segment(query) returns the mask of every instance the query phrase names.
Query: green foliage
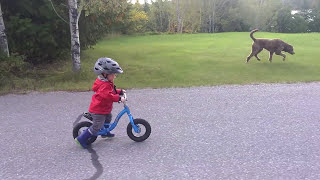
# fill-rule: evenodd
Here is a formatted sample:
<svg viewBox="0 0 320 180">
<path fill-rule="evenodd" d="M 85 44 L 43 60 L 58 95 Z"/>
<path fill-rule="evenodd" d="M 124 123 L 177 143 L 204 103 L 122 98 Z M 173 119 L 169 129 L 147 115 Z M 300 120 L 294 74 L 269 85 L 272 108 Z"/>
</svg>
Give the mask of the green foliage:
<svg viewBox="0 0 320 180">
<path fill-rule="evenodd" d="M 99 15 L 95 14 L 91 14 L 87 16 L 81 16 L 79 21 L 80 37 L 80 44 L 82 49 L 85 49 L 92 46 L 96 44 L 98 40 L 100 40 L 107 33 L 112 31 L 112 26 L 110 25 L 114 25 L 115 21 L 111 18 L 112 16 L 108 14 L 101 14 Z"/>
<path fill-rule="evenodd" d="M 85 15 L 87 16 L 91 14 L 95 14 L 98 15 L 107 13 L 112 14 L 118 14 L 123 13 L 123 9 L 124 11 L 128 6 L 127 0 L 89 0 L 91 1 L 85 0 L 78 0 L 79 4 L 78 6 L 79 10 L 83 10 L 85 11 Z"/>
<path fill-rule="evenodd" d="M 11 86 L 12 82 L 13 79 L 18 78 L 23 78 L 25 75 L 27 70 L 30 66 L 29 64 L 24 61 L 23 57 L 14 55 L 7 57 L 7 55 L 5 53 L 1 52 L 0 55 L 0 87 L 9 86 Z"/>
<path fill-rule="evenodd" d="M 286 33 L 294 33 L 307 32 L 308 27 L 308 23 L 304 18 L 304 17 L 299 14 L 296 14 L 292 15 L 291 13 L 291 9 L 287 7 L 280 8 L 282 9 L 277 10 L 275 14 L 271 20 L 270 26 L 265 28 L 268 31 Z"/>
<path fill-rule="evenodd" d="M 240 8 L 239 10 L 237 1 L 235 1 L 229 5 L 226 9 L 222 10 L 223 12 L 217 11 L 220 13 L 218 14 L 223 14 L 223 16 L 219 17 L 218 21 L 216 24 L 217 28 L 216 29 L 220 32 L 235 32 L 248 31 L 249 29 L 249 27 L 243 19 L 240 14 Z"/>
<path fill-rule="evenodd" d="M 287 33 L 291 33 L 306 32 L 307 28 L 307 23 L 302 16 L 298 15 L 291 15 L 291 10 L 287 8 L 285 9 L 281 9 L 278 14 L 277 20 L 278 24 L 278 30 L 277 32 Z"/>
<path fill-rule="evenodd" d="M 43 64 L 52 63 L 59 59 L 63 59 L 70 56 L 70 39 L 69 14 L 69 9 L 65 6 L 66 2 L 65 0 L 52 0 L 54 8 L 57 12 L 67 23 L 58 17 L 53 8 L 49 0 L 3 0 L 2 5 L 10 52 L 16 53 L 24 56 L 26 61 L 35 64 Z M 107 1 L 95 0 L 89 1 L 79 0 L 79 11 L 83 10 L 79 20 L 80 40 L 81 49 L 85 49 L 93 45 L 106 34 L 114 30 L 119 31 L 123 22 L 122 17 L 126 16 L 127 8 L 128 8 L 126 0 L 114 0 L 106 2 Z"/>
<path fill-rule="evenodd" d="M 25 56 L 26 61 L 35 64 L 52 62 L 55 59 L 64 57 L 70 45 L 70 34 L 68 30 L 69 26 L 56 16 L 52 10 L 49 1 L 32 0 L 26 1 L 10 0 L 12 1 L 5 1 L 3 5 L 4 9 L 4 18 L 6 26 L 8 40 L 10 51 Z"/>
<path fill-rule="evenodd" d="M 311 9 L 304 11 L 301 13 L 300 13 L 308 23 L 308 32 L 320 32 L 320 8 L 318 9 Z M 320 6 L 320 3 L 319 4 Z"/>
<path fill-rule="evenodd" d="M 126 0 L 107 0 L 109 1 L 95 0 L 86 1 L 84 0 L 78 0 L 79 4 L 78 5 L 78 11 L 82 13 L 79 20 L 80 44 L 82 49 L 86 49 L 96 44 L 99 39 L 103 38 L 107 34 L 113 32 L 119 32 L 123 31 L 124 27 L 128 27 L 124 23 L 126 19 L 128 19 L 129 6 Z"/>
<path fill-rule="evenodd" d="M 172 3 L 166 0 L 164 1 L 155 1 L 149 6 L 144 5 L 144 9 L 147 9 L 148 17 L 149 20 L 146 29 L 149 30 L 157 32 L 167 32 L 169 27 L 169 20 L 171 19 L 170 15 L 171 16 L 170 10 L 171 10 Z"/>
<path fill-rule="evenodd" d="M 128 14 L 130 7 L 126 0 L 110 0 L 106 1 L 100 0 L 93 0 L 87 1 L 83 0 L 79 0 L 80 4 L 78 9 L 83 11 L 79 21 L 80 31 L 80 40 L 82 48 L 86 48 L 96 44 L 96 42 L 103 37 L 108 33 L 113 32 L 119 32 L 127 30 L 123 30 L 128 26 L 125 23 L 128 18 Z"/>
<path fill-rule="evenodd" d="M 9 18 L 10 24 L 9 22 L 7 26 L 8 32 L 8 39 L 11 51 L 25 56 L 27 61 L 34 64 L 52 62 L 53 59 L 59 58 L 66 54 L 66 50 L 69 46 L 69 42 L 67 38 L 67 31 L 61 31 L 61 28 L 57 27 L 54 27 L 54 24 L 48 23 L 41 23 L 43 24 L 34 23 L 32 19 L 28 18 L 22 18 L 18 16 L 12 16 Z M 59 24 L 63 27 L 65 24 Z"/>
<path fill-rule="evenodd" d="M 130 13 L 130 18 L 131 16 L 129 23 L 131 26 L 128 27 L 134 32 L 137 33 L 141 33 L 146 31 L 146 25 L 148 21 L 148 18 L 145 12 L 144 11 L 132 10 Z"/>
<path fill-rule="evenodd" d="M 296 33 L 307 32 L 308 28 L 308 23 L 302 16 L 298 15 L 293 15 L 291 19 L 290 23 L 287 28 L 287 31 L 283 31 L 286 33 Z"/>
<path fill-rule="evenodd" d="M 149 19 L 143 7 L 138 3 L 137 3 L 132 6 L 130 6 L 128 15 L 127 16 L 124 20 L 124 24 L 126 25 L 126 29 L 124 32 L 127 34 L 139 33 L 143 33 L 147 31 L 147 24 Z"/>
</svg>

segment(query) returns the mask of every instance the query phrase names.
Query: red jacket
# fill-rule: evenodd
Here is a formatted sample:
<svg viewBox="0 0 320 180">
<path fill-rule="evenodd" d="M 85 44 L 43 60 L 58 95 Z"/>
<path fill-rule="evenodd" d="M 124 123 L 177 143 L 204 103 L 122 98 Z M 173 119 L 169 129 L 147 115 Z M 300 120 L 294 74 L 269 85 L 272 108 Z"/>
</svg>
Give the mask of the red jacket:
<svg viewBox="0 0 320 180">
<path fill-rule="evenodd" d="M 119 95 L 121 91 L 121 89 L 115 89 L 114 83 L 112 82 L 107 81 L 103 81 L 98 78 L 97 78 L 93 85 L 93 88 L 92 88 L 95 93 L 92 97 L 91 103 L 89 108 L 89 112 L 91 113 L 102 114 L 110 114 L 112 110 L 113 106 L 113 102 L 118 102 L 119 100 Z"/>
</svg>

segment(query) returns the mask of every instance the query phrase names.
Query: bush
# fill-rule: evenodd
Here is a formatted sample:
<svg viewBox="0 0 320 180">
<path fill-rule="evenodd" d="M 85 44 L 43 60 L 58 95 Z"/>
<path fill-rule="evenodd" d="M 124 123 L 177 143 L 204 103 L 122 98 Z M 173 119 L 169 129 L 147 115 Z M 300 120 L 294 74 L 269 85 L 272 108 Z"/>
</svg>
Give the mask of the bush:
<svg viewBox="0 0 320 180">
<path fill-rule="evenodd" d="M 25 57 L 24 60 L 35 65 L 53 63 L 60 59 L 70 58 L 70 29 L 68 20 L 69 12 L 65 5 L 67 2 L 64 0 L 52 0 L 52 1 L 57 12 L 64 18 L 67 23 L 58 17 L 49 0 L 3 0 L 1 3 L 3 11 L 3 15 L 6 27 L 6 31 L 8 39 L 9 48 L 10 52 L 14 52 Z M 85 14 L 85 10 L 83 10 L 79 20 L 80 42 L 81 48 L 85 49 L 93 45 L 107 33 L 111 31 L 113 27 L 122 22 L 121 18 L 128 9 L 118 7 L 118 11 L 111 11 L 91 13 L 86 16 Z"/>
<path fill-rule="evenodd" d="M 12 84 L 12 80 L 16 78 L 23 78 L 27 73 L 28 68 L 31 67 L 28 65 L 30 64 L 25 62 L 23 57 L 19 56 L 14 56 L 8 57 L 4 54 L 6 53 L 1 52 L 0 55 L 0 87 L 8 86 L 8 85 Z"/>
<path fill-rule="evenodd" d="M 69 25 L 59 19 L 52 9 L 51 5 L 49 1 L 33 0 L 26 1 L 14 0 L 5 0 L 1 3 L 3 10 L 3 17 L 5 22 L 8 41 L 10 51 L 24 56 L 23 60 L 33 64 L 47 63 L 66 56 L 68 51 L 70 48 L 70 42 Z"/>
</svg>

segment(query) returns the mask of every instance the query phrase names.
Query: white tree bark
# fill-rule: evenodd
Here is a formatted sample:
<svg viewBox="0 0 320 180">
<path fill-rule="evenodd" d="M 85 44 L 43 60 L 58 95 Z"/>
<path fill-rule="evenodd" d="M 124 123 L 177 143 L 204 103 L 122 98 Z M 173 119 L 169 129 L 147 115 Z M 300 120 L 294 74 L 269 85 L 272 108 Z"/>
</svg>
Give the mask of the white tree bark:
<svg viewBox="0 0 320 180">
<path fill-rule="evenodd" d="M 215 20 L 216 6 L 216 1 L 213 1 L 212 10 L 211 25 L 210 30 L 211 28 L 211 33 L 215 33 Z"/>
<path fill-rule="evenodd" d="M 202 26 L 202 8 L 201 10 L 202 5 L 200 5 L 199 12 L 200 12 L 199 23 L 199 27 L 201 28 Z M 200 2 L 201 2 L 201 1 L 200 0 Z M 200 30 L 201 30 L 201 29 L 200 29 Z"/>
<path fill-rule="evenodd" d="M 79 72 L 81 68 L 80 53 L 80 49 L 79 30 L 78 23 L 80 15 L 80 13 L 78 13 L 77 2 L 77 0 L 68 0 L 69 10 L 69 15 L 71 40 L 71 52 L 73 68 L 73 72 Z"/>
<path fill-rule="evenodd" d="M 180 9 L 180 4 L 179 0 L 177 0 L 176 15 L 177 13 L 177 33 L 180 33 L 181 26 L 181 22 Z"/>
<path fill-rule="evenodd" d="M 9 58 L 9 51 L 8 47 L 7 38 L 5 31 L 5 25 L 3 19 L 1 7 L 1 2 L 0 4 L 0 47 L 7 55 Z"/>
</svg>

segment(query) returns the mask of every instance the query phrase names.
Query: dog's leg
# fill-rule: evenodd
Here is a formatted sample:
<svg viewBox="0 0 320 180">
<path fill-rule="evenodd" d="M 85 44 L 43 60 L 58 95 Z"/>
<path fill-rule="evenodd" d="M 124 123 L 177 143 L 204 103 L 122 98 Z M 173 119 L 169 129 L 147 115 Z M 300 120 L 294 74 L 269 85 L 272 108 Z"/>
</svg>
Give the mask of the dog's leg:
<svg viewBox="0 0 320 180">
<path fill-rule="evenodd" d="M 286 55 L 282 53 L 280 52 L 282 51 L 277 51 L 275 52 L 277 56 L 278 55 L 279 55 L 283 57 L 283 61 L 285 61 Z"/>
<path fill-rule="evenodd" d="M 257 53 L 256 52 L 255 56 L 259 62 L 260 60 L 260 59 L 257 55 L 264 49 L 262 48 L 260 49 L 259 49 Z"/>
<path fill-rule="evenodd" d="M 247 58 L 246 63 L 248 63 L 251 58 L 254 54 L 251 52 L 251 53 Z"/>
<path fill-rule="evenodd" d="M 272 61 L 272 57 L 274 52 L 270 51 L 269 54 L 269 60 L 271 64 Z"/>
<path fill-rule="evenodd" d="M 253 43 L 252 46 L 251 54 L 247 57 L 247 62 L 246 60 L 247 64 L 251 58 L 251 57 L 256 56 L 256 55 L 259 51 L 260 47 L 255 43 Z"/>
</svg>

